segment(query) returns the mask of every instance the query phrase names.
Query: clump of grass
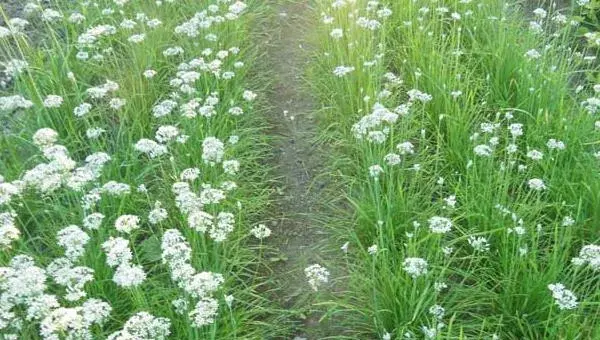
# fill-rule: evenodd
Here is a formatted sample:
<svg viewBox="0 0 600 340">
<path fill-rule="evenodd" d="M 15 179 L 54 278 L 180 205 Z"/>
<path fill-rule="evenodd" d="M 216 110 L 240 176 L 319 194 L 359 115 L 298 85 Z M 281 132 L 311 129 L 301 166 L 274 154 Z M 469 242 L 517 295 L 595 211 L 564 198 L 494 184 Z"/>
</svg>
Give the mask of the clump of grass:
<svg viewBox="0 0 600 340">
<path fill-rule="evenodd" d="M 568 48 L 576 28 L 567 14 L 538 9 L 530 16 L 504 1 L 399 1 L 387 2 L 351 1 L 320 1 L 318 10 L 324 22 L 317 38 L 320 45 L 312 80 L 325 106 L 323 135 L 340 147 L 334 157 L 346 185 L 346 193 L 354 211 L 353 227 L 341 230 L 339 239 L 348 241 L 349 292 L 338 303 L 358 337 L 409 338 L 591 338 L 597 337 L 598 266 L 590 263 L 598 260 L 598 189 L 597 153 L 596 90 L 574 75 L 590 67 L 591 51 L 575 52 Z"/>
<path fill-rule="evenodd" d="M 104 1 L 94 2 L 56 1 L 50 9 L 34 3 L 26 4 L 27 21 L 6 20 L 10 25 L 0 31 L 3 55 L 14 61 L 6 71 L 13 73 L 14 89 L 0 99 L 0 108 L 13 117 L 9 123 L 10 131 L 0 136 L 0 265 L 1 335 L 7 339 L 65 338 L 208 339 L 262 338 L 283 334 L 285 326 L 271 323 L 271 304 L 255 292 L 265 280 L 256 273 L 261 260 L 249 244 L 250 230 L 268 203 L 264 160 L 269 150 L 262 133 L 265 127 L 254 101 L 252 69 L 257 53 L 250 38 L 252 18 L 265 12 L 259 2 L 166 0 L 162 1 Z M 43 32 L 41 41 L 33 46 L 22 33 L 22 26 L 33 25 Z"/>
</svg>

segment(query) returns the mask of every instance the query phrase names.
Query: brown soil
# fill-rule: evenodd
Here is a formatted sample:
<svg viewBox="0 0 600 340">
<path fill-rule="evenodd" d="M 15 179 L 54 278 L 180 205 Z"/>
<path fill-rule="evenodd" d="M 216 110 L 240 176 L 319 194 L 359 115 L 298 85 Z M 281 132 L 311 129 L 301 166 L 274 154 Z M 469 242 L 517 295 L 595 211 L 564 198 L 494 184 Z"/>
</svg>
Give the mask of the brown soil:
<svg viewBox="0 0 600 340">
<path fill-rule="evenodd" d="M 272 129 L 271 134 L 275 136 L 273 164 L 278 185 L 275 190 L 271 219 L 273 235 L 268 244 L 277 251 L 270 256 L 274 262 L 273 269 L 274 283 L 277 288 L 277 299 L 283 307 L 294 313 L 297 322 L 296 339 L 320 339 L 334 335 L 332 328 L 326 321 L 320 321 L 322 313 L 312 305 L 316 293 L 312 291 L 304 275 L 304 268 L 313 263 L 323 264 L 325 253 L 322 249 L 328 234 L 318 217 L 323 209 L 322 193 L 326 186 L 323 173 L 326 153 L 316 141 L 318 132 L 315 117 L 318 106 L 303 77 L 311 56 L 311 48 L 307 39 L 316 23 L 309 20 L 315 16 L 306 0 L 289 1 L 279 0 L 273 3 L 274 14 L 267 30 L 271 32 L 267 45 L 266 62 L 270 71 L 272 84 L 268 99 L 271 108 L 269 118 Z"/>
</svg>

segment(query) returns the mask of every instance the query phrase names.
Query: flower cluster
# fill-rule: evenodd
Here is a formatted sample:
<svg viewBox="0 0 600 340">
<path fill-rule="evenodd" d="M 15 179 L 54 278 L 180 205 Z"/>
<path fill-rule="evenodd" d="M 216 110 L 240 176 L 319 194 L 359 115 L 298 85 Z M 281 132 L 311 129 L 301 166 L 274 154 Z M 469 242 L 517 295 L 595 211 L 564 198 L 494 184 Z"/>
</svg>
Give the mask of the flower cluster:
<svg viewBox="0 0 600 340">
<path fill-rule="evenodd" d="M 328 283 L 329 279 L 330 273 L 326 268 L 318 264 L 314 264 L 304 268 L 304 272 L 309 284 L 314 291 L 318 291 L 319 287 L 323 285 Z"/>
<path fill-rule="evenodd" d="M 167 264 L 171 272 L 171 278 L 187 295 L 197 300 L 195 307 L 187 314 L 195 327 L 200 327 L 211 324 L 214 322 L 218 312 L 218 301 L 211 296 L 216 290 L 218 290 L 224 281 L 223 275 L 209 272 L 201 272 L 197 273 L 191 264 L 192 249 L 183 236 L 177 229 L 169 229 L 164 233 L 161 246 L 163 263 Z M 183 297 L 177 300 L 180 310 L 186 310 L 182 307 L 187 305 L 187 300 Z"/>
<path fill-rule="evenodd" d="M 141 266 L 132 263 L 133 256 L 127 240 L 119 237 L 111 237 L 101 245 L 106 254 L 106 264 L 112 267 L 116 267 L 113 277 L 113 281 L 118 285 L 125 288 L 137 287 L 137 286 L 141 285 L 146 278 L 146 274 Z"/>
</svg>

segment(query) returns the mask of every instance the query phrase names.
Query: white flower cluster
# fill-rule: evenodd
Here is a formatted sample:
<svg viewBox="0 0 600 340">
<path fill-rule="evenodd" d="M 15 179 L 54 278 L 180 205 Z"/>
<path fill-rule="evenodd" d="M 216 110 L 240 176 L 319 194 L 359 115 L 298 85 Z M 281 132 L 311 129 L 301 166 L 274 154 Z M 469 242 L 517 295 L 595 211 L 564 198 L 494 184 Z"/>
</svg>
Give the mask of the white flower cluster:
<svg viewBox="0 0 600 340">
<path fill-rule="evenodd" d="M 19 95 L 13 95 L 7 96 L 0 97 L 0 111 L 13 111 L 19 109 L 28 109 L 33 106 L 33 102 L 24 98 L 23 96 Z"/>
<path fill-rule="evenodd" d="M 71 225 L 67 227 L 60 230 L 57 235 L 58 240 L 57 244 L 65 249 L 65 255 L 68 260 L 74 261 L 81 257 L 85 251 L 84 247 L 88 242 L 90 238 L 85 232 L 75 225 Z"/>
<path fill-rule="evenodd" d="M 247 6 L 243 1 L 236 1 L 235 3 L 223 8 L 217 5 L 211 5 L 210 10 L 208 11 L 197 12 L 191 19 L 181 24 L 175 28 L 175 33 L 187 36 L 193 38 L 199 36 L 203 30 L 206 30 L 217 24 L 225 22 L 227 20 L 235 20 L 240 16 Z M 223 4 L 227 2 L 219 2 Z"/>
<path fill-rule="evenodd" d="M 44 339 L 53 340 L 63 336 L 69 339 L 92 339 L 91 328 L 95 325 L 100 325 L 107 319 L 112 309 L 109 304 L 97 299 L 89 299 L 80 306 L 76 307 L 61 307 L 56 296 L 46 294 L 47 284 L 46 270 L 36 266 L 32 258 L 24 255 L 16 255 L 10 262 L 9 267 L 0 267 L 0 329 L 5 335 L 9 332 L 19 332 L 25 320 L 40 322 L 40 336 Z M 93 279 L 91 269 L 84 267 L 73 267 L 68 259 L 62 258 L 54 261 L 49 265 L 47 271 L 54 279 L 57 284 L 68 288 L 65 298 L 69 301 L 76 301 L 85 296 L 83 285 Z M 19 315 L 24 310 L 24 316 Z"/>
<path fill-rule="evenodd" d="M 353 133 L 357 139 L 362 139 L 367 138 L 367 140 L 376 144 L 382 144 L 386 139 L 390 131 L 390 127 L 396 122 L 399 116 L 398 114 L 389 110 L 379 103 L 375 103 L 371 114 L 362 117 L 359 122 L 355 123 L 352 128 Z"/>
<path fill-rule="evenodd" d="M 186 215 L 189 227 L 199 232 L 203 233 L 208 232 L 210 237 L 217 242 L 221 242 L 225 240 L 229 234 L 233 231 L 235 223 L 235 217 L 232 213 L 226 212 L 221 212 L 214 216 L 204 211 L 203 206 L 210 204 L 217 204 L 226 198 L 224 190 L 216 189 L 207 184 L 203 185 L 200 195 L 195 194 L 191 189 L 189 184 L 185 182 L 177 182 L 173 184 L 172 190 L 176 195 L 175 199 L 176 205 L 182 214 Z"/>
<path fill-rule="evenodd" d="M 323 285 L 328 283 L 329 279 L 330 273 L 326 268 L 318 264 L 313 264 L 304 269 L 304 272 L 309 284 L 314 291 L 318 291 L 319 287 Z"/>
<path fill-rule="evenodd" d="M 82 190 L 85 186 L 96 181 L 101 175 L 103 166 L 112 159 L 108 154 L 101 152 L 94 153 L 86 157 L 84 166 L 76 167 L 76 162 L 70 158 L 67 148 L 61 145 L 55 143 L 58 138 L 58 134 L 54 130 L 47 128 L 41 128 L 33 136 L 33 143 L 39 147 L 45 158 L 49 160 L 49 163 L 41 163 L 23 173 L 22 180 L 25 185 L 36 189 L 43 193 L 50 193 L 58 189 L 64 185 L 69 188 L 78 191 Z"/>
<path fill-rule="evenodd" d="M 217 138 L 213 137 L 206 137 L 202 144 L 203 153 L 202 151 L 202 158 L 205 163 L 211 165 L 211 166 L 219 163 L 222 161 L 224 154 L 224 143 Z"/>
<path fill-rule="evenodd" d="M 129 340 L 133 339 L 138 340 L 165 340 L 170 334 L 170 330 L 171 322 L 166 318 L 156 317 L 146 312 L 139 312 L 134 315 L 124 324 L 123 329 L 112 334 L 107 337 L 107 340 Z"/>
<path fill-rule="evenodd" d="M 167 264 L 171 272 L 172 280 L 177 283 L 180 288 L 184 290 L 187 295 L 198 300 L 195 306 L 189 313 L 189 317 L 195 327 L 200 327 L 214 323 L 218 310 L 218 301 L 211 296 L 216 290 L 218 290 L 224 281 L 223 275 L 209 272 L 203 272 L 197 273 L 191 264 L 191 256 L 192 252 L 191 248 L 181 233 L 175 229 L 170 229 L 164 232 L 161 246 L 163 263 Z"/>
<path fill-rule="evenodd" d="M 403 269 L 414 279 L 420 276 L 427 274 L 428 270 L 428 265 L 427 261 L 421 258 L 409 257 L 404 260 L 403 265 Z"/>
<path fill-rule="evenodd" d="M 149 225 L 153 232 L 162 230 L 158 225 L 169 217 L 167 198 L 155 196 L 157 189 L 149 182 L 139 184 L 137 194 L 123 177 L 112 180 L 102 179 L 103 168 L 112 158 L 105 152 L 90 153 L 80 165 L 79 154 L 84 148 L 59 145 L 61 137 L 79 142 L 79 135 L 96 140 L 85 146 L 94 150 L 100 145 L 111 145 L 100 138 L 113 136 L 116 121 L 125 122 L 132 99 L 118 97 L 119 93 L 127 93 L 129 85 L 108 80 L 80 86 L 99 77 L 95 63 L 108 62 L 122 52 L 123 43 L 140 44 L 136 49 L 145 48 L 153 38 L 153 30 L 163 25 L 162 21 L 140 12 L 129 18 L 128 0 L 115 0 L 104 9 L 89 1 L 76 4 L 80 12 L 64 12 L 45 8 L 33 2 L 25 6 L 24 12 L 37 15 L 48 24 L 61 22 L 67 32 L 77 32 L 75 61 L 81 74 L 66 71 L 64 79 L 68 87 L 61 90 L 63 79 L 55 79 L 41 98 L 35 97 L 37 109 L 50 114 L 56 128 L 40 128 L 32 137 L 32 142 L 41 152 L 43 162 L 25 170 L 17 180 L 6 182 L 0 177 L 0 250 L 10 250 L 22 236 L 17 224 L 22 221 L 10 207 L 24 207 L 19 199 L 28 198 L 26 190 L 33 189 L 42 194 L 40 199 L 73 208 L 73 217 L 83 212 L 83 220 L 58 230 L 55 241 L 63 252 L 62 257 L 47 260 L 47 267 L 37 267 L 32 257 L 21 255 L 14 256 L 7 267 L 0 267 L 0 338 L 17 339 L 22 327 L 39 326 L 42 339 L 89 339 L 106 336 L 100 326 L 108 318 L 112 308 L 106 303 L 87 296 L 107 283 L 94 279 L 94 273 L 102 268 L 88 268 L 82 263 L 102 254 L 84 254 L 100 242 L 108 266 L 114 270 L 112 281 L 121 288 L 129 289 L 142 285 L 147 275 L 142 266 L 134 263 L 135 243 L 124 235 L 137 235 L 144 212 L 135 211 L 125 215 L 112 200 L 123 200 L 125 195 L 141 195 L 156 203 L 147 214 Z M 169 65 L 144 65 L 137 77 L 148 86 L 164 82 L 163 73 L 176 67 L 175 75 L 167 82 L 171 87 L 152 109 L 150 120 L 168 116 L 175 111 L 183 118 L 202 117 L 213 122 L 219 113 L 226 112 L 230 120 L 245 113 L 258 94 L 243 88 L 233 91 L 237 97 L 223 104 L 220 97 L 233 86 L 215 86 L 213 92 L 206 90 L 205 77 L 212 82 L 229 82 L 245 64 L 237 59 L 241 49 L 235 46 L 216 50 L 207 47 L 200 53 L 194 51 L 199 45 L 194 41 L 194 47 L 169 46 L 162 53 Z M 119 153 L 132 148 L 157 162 L 164 161 L 163 155 L 171 154 L 174 166 L 179 145 L 196 136 L 202 136 L 202 165 L 211 168 L 207 176 L 220 169 L 227 179 L 220 184 L 192 183 L 201 176 L 200 168 L 190 168 L 181 173 L 181 181 L 173 185 L 176 205 L 193 229 L 205 233 L 215 242 L 224 242 L 234 229 L 236 218 L 235 214 L 213 207 L 226 199 L 226 194 L 238 187 L 230 178 L 240 172 L 240 160 L 225 158 L 225 143 L 218 136 L 206 137 L 186 120 L 151 126 L 154 136 L 132 141 L 130 146 L 114 145 Z M 163 239 L 163 258 L 182 293 L 177 305 L 185 312 L 194 328 L 216 323 L 220 303 L 214 295 L 225 282 L 221 274 L 196 271 L 191 265 L 191 248 L 178 230 L 165 231 Z M 202 35 L 211 46 L 223 45 L 211 26 L 237 19 L 247 8 L 243 1 L 218 0 L 175 29 L 176 33 L 196 37 Z M 165 340 L 170 334 L 170 320 L 139 311 L 125 323 L 121 330 L 110 335 L 109 340 Z M 32 108 L 35 103 L 19 95 L 0 97 L 0 111 L 10 111 Z M 3 75 L 14 77 L 30 69 L 27 61 L 14 59 L 1 64 Z M 0 38 L 20 34 L 29 23 L 25 20 L 7 20 L 7 28 L 0 28 Z M 106 217 L 114 218 L 114 229 L 101 229 Z M 198 57 L 176 65 L 185 53 L 197 53 Z M 64 121 L 53 119 L 63 111 L 68 111 Z M 82 128 L 76 135 L 62 136 L 64 132 Z M 153 3 L 152 7 L 175 1 L 164 0 Z M 225 297 L 226 304 L 231 307 L 233 295 Z M 231 136 L 229 142 L 234 145 L 239 137 Z M 75 119 L 77 124 L 57 126 Z M 99 204 L 103 197 L 111 202 Z M 267 230 L 261 230 L 260 235 L 267 236 Z M 93 241 L 92 237 L 108 237 Z M 234 94 L 226 93 L 229 100 Z M 192 130 L 188 137 L 185 130 Z"/>
<path fill-rule="evenodd" d="M 267 226 L 263 224 L 259 224 L 250 231 L 253 236 L 260 240 L 264 239 L 270 236 L 272 232 Z"/>
<path fill-rule="evenodd" d="M 55 283 L 66 288 L 67 293 L 64 298 L 68 301 L 77 301 L 83 298 L 87 295 L 84 289 L 85 284 L 94 280 L 94 270 L 88 267 L 82 266 L 74 266 L 72 260 L 68 258 L 57 258 L 49 264 L 45 271 L 52 277 Z"/>
<path fill-rule="evenodd" d="M 138 141 L 134 146 L 135 150 L 139 152 L 147 155 L 151 159 L 159 157 L 169 152 L 166 146 L 158 143 L 153 140 L 143 138 Z"/>
<path fill-rule="evenodd" d="M 579 257 L 572 258 L 572 263 L 577 266 L 582 266 L 587 264 L 593 271 L 600 271 L 600 246 L 593 244 L 583 246 L 579 253 Z"/>
<path fill-rule="evenodd" d="M 106 264 L 114 268 L 116 267 L 113 277 L 113 281 L 120 287 L 129 288 L 136 287 L 142 284 L 146 278 L 146 274 L 141 266 L 132 263 L 133 255 L 129 246 L 129 241 L 120 237 L 111 237 L 101 245 L 106 255 Z"/>
<path fill-rule="evenodd" d="M 13 241 L 18 240 L 20 236 L 20 230 L 16 227 L 15 221 L 16 213 L 12 212 L 0 212 L 0 249 L 6 250 L 10 248 Z"/>
<path fill-rule="evenodd" d="M 575 309 L 578 305 L 577 299 L 573 292 L 567 289 L 563 284 L 559 283 L 549 284 L 548 288 L 552 293 L 552 295 L 555 300 L 556 305 L 558 305 L 560 310 L 571 309 Z"/>
<path fill-rule="evenodd" d="M 449 232 L 452 228 L 453 224 L 452 222 L 449 218 L 437 216 L 434 216 L 429 219 L 429 228 L 432 233 L 444 234 L 445 233 Z"/>
</svg>

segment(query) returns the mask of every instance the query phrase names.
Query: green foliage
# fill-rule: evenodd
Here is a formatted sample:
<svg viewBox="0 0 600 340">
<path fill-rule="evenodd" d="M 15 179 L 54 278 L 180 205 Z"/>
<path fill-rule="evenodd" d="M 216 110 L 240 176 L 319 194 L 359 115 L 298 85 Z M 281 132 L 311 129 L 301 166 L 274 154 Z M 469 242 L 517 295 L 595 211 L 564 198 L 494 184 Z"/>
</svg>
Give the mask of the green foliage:
<svg viewBox="0 0 600 340">
<path fill-rule="evenodd" d="M 356 331 L 359 339 L 381 337 L 387 332 L 399 340 L 408 332 L 417 339 L 439 328 L 434 338 L 594 338 L 597 333 L 598 295 L 598 272 L 590 268 L 570 264 L 583 246 L 599 242 L 597 207 L 600 203 L 598 163 L 593 155 L 597 150 L 598 132 L 594 130 L 595 118 L 580 104 L 595 95 L 588 83 L 573 75 L 590 68 L 588 61 L 569 48 L 576 29 L 552 19 L 556 13 L 549 11 L 544 18 L 535 18 L 544 33 L 523 24 L 531 19 L 503 1 L 488 0 L 476 2 L 401 0 L 368 5 L 366 0 L 332 9 L 330 1 L 320 1 L 318 11 L 327 23 L 315 34 L 320 46 L 311 79 L 324 105 L 324 137 L 339 146 L 334 158 L 354 213 L 352 227 L 339 229 L 339 241 L 348 241 L 348 293 L 335 302 L 347 315 L 347 327 Z M 383 122 L 366 130 L 386 133 L 378 142 L 370 141 L 370 134 L 357 139 L 355 123 L 373 112 L 376 101 L 398 116 L 394 122 Z M 560 310 L 547 285 L 559 282 L 572 290 L 580 303 L 573 309 Z M 419 257 L 428 261 L 428 274 L 412 278 L 404 267 L 406 258 Z M 444 233 L 433 233 L 430 224 L 434 215 L 451 219 L 452 229 Z M 371 30 L 360 27 L 361 16 L 381 22 L 379 29 Z M 413 88 L 430 95 L 432 100 L 411 100 L 409 94 Z M 340 65 L 355 67 L 353 71 L 339 78 L 331 72 Z M 402 154 L 396 145 L 409 141 L 415 152 Z M 522 124 L 523 136 L 510 135 L 511 124 Z M 537 191 L 528 183 L 532 179 L 541 179 L 546 189 Z M 551 138 L 565 143 L 565 150 L 547 147 Z M 396 165 L 385 160 L 390 153 L 400 154 L 401 162 Z M 436 317 L 431 309 L 436 304 L 446 309 L 443 317 Z M 376 14 L 386 6 L 393 12 L 385 20 Z M 541 150 L 544 156 L 535 162 L 531 150 Z M 383 172 L 373 176 L 369 168 L 379 164 Z M 489 155 L 477 154 L 479 145 L 489 148 Z M 343 37 L 333 38 L 332 29 L 342 29 Z M 378 246 L 375 255 L 366 251 L 373 245 Z M 584 87 L 575 93 L 573 82 Z"/>
<path fill-rule="evenodd" d="M 132 315 L 142 311 L 171 320 L 170 339 L 255 339 L 276 336 L 286 332 L 283 316 L 275 315 L 271 303 L 258 295 L 257 290 L 266 280 L 259 272 L 262 262 L 248 237 L 250 229 L 268 204 L 267 178 L 269 170 L 264 161 L 269 151 L 263 131 L 266 127 L 257 104 L 242 98 L 244 91 L 262 86 L 250 74 L 259 52 L 253 44 L 252 25 L 266 13 L 261 2 L 251 1 L 242 15 L 205 28 L 194 37 L 175 33 L 175 28 L 213 5 L 214 1 L 124 1 L 122 7 L 116 5 L 119 1 L 103 0 L 91 2 L 56 1 L 51 6 L 62 14 L 61 18 L 43 22 L 36 11 L 28 18 L 38 40 L 32 42 L 25 35 L 17 34 L 0 39 L 4 58 L 26 60 L 29 66 L 15 79 L 12 91 L 33 102 L 33 108 L 8 112 L 7 131 L 0 136 L 0 172 L 5 183 L 18 183 L 26 171 L 47 160 L 31 139 L 39 128 L 50 128 L 58 133 L 57 143 L 66 147 L 69 155 L 79 166 L 93 152 L 106 152 L 111 158 L 97 179 L 76 191 L 64 185 L 46 194 L 28 186 L 0 210 L 14 212 L 21 237 L 0 253 L 0 265 L 7 266 L 14 255 L 23 254 L 33 257 L 36 265 L 43 267 L 65 254 L 65 249 L 57 244 L 57 232 L 70 225 L 81 226 L 84 217 L 99 211 L 106 217 L 99 230 L 85 230 L 91 239 L 85 246 L 85 254 L 75 263 L 94 269 L 94 279 L 83 288 L 88 298 L 100 299 L 112 305 L 112 312 L 103 325 L 91 328 L 91 337 L 99 339 L 119 330 Z M 217 320 L 204 327 L 194 327 L 186 314 L 176 314 L 172 301 L 179 297 L 187 298 L 192 306 L 196 303 L 171 277 L 170 268 L 162 260 L 161 244 L 164 231 L 175 228 L 181 231 L 192 249 L 191 264 L 197 272 L 221 273 L 226 280 L 212 296 L 219 303 Z M 185 168 L 200 168 L 200 177 L 189 185 L 198 196 L 208 185 L 219 189 L 224 182 L 235 182 L 237 188 L 226 193 L 227 199 L 218 204 L 205 204 L 204 210 L 213 215 L 226 211 L 235 214 L 234 229 L 222 243 L 205 233 L 188 228 L 187 216 L 178 207 L 172 188 Z M 120 288 L 113 280 L 115 269 L 107 264 L 103 243 L 115 236 L 127 238 L 133 255 L 133 263 L 142 267 L 148 277 L 136 288 Z M 196 96 L 202 102 L 211 95 L 219 97 L 212 117 L 186 118 L 177 110 L 162 118 L 153 117 L 152 109 L 158 102 L 171 98 L 182 104 Z M 184 143 L 168 142 L 168 155 L 152 158 L 139 152 L 134 145 L 142 138 L 153 139 L 158 127 L 172 125 L 189 138 Z M 192 95 L 177 91 L 177 85 L 170 83 L 190 60 L 201 57 L 219 66 L 213 73 L 205 70 L 190 84 Z M 235 174 L 224 173 L 222 164 L 211 165 L 203 159 L 203 141 L 208 137 L 217 137 L 225 143 L 224 160 L 240 160 L 240 170 Z M 131 194 L 111 196 L 102 191 L 102 199 L 90 208 L 81 206 L 87 194 L 111 180 L 130 185 Z M 113 110 L 104 99 L 94 100 L 85 90 L 104 84 L 109 79 L 120 86 L 110 96 L 127 100 L 122 108 Z M 114 221 L 124 213 L 140 216 L 140 228 L 127 235 L 116 231 Z M 116 27 L 114 34 L 99 34 L 92 47 L 78 42 L 85 31 L 102 24 Z M 41 339 L 39 327 L 43 319 L 22 320 L 23 325 L 18 334 L 21 339 Z M 47 279 L 47 293 L 55 295 L 62 307 L 78 307 L 81 302 L 63 300 L 64 288 Z M 152 224 L 148 215 L 157 200 L 168 213 L 168 218 Z M 50 94 L 62 96 L 64 102 L 57 108 L 43 107 L 43 99 Z M 77 118 L 73 110 L 86 100 L 93 104 L 89 114 Z M 176 46 L 183 48 L 183 55 L 166 56 L 163 51 Z M 85 135 L 91 127 L 105 130 L 97 139 Z M 238 117 L 228 113 L 229 107 L 241 106 L 245 113 Z M 221 2 L 217 6 L 219 15 L 227 15 L 229 3 Z M 78 24 L 69 18 L 74 13 L 85 15 L 84 21 Z M 132 34 L 145 34 L 143 41 L 136 43 L 129 40 Z M 133 29 L 125 29 L 122 23 L 127 19 L 134 20 Z M 235 77 L 228 79 L 221 77 L 224 71 L 235 71 Z M 157 72 L 152 79 L 143 75 L 149 68 Z M 153 29 L 148 21 L 157 18 L 161 23 Z M 218 51 L 228 51 L 228 56 L 216 57 Z M 77 56 L 85 50 L 90 58 Z M 146 190 L 137 190 L 142 184 Z"/>
</svg>

